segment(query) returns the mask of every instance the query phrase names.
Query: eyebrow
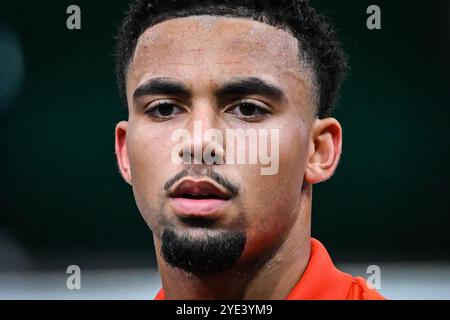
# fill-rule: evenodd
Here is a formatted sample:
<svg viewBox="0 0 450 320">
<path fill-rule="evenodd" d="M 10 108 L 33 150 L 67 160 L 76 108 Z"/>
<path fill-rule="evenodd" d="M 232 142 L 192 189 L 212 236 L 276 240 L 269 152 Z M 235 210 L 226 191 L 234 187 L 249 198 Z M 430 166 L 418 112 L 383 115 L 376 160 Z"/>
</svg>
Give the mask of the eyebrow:
<svg viewBox="0 0 450 320">
<path fill-rule="evenodd" d="M 263 96 L 279 101 L 285 99 L 285 95 L 282 89 L 278 86 L 272 83 L 257 77 L 240 77 L 232 80 L 224 85 L 216 91 L 216 96 L 220 98 L 224 97 L 237 96 L 259 95 Z"/>
<path fill-rule="evenodd" d="M 285 95 L 282 89 L 278 86 L 272 83 L 257 77 L 238 77 L 224 84 L 215 91 L 215 94 L 217 98 L 221 99 L 229 97 L 236 97 L 252 95 L 260 95 L 279 101 L 285 99 Z M 176 96 L 185 99 L 190 99 L 192 95 L 191 91 L 183 83 L 171 78 L 163 77 L 150 79 L 140 86 L 134 91 L 133 98 L 137 99 L 144 96 L 153 95 L 167 95 Z"/>
<path fill-rule="evenodd" d="M 140 86 L 134 91 L 133 96 L 134 100 L 144 96 L 153 95 L 167 95 L 176 96 L 188 99 L 192 96 L 189 90 L 183 83 L 170 78 L 161 77 L 151 79 Z"/>
</svg>

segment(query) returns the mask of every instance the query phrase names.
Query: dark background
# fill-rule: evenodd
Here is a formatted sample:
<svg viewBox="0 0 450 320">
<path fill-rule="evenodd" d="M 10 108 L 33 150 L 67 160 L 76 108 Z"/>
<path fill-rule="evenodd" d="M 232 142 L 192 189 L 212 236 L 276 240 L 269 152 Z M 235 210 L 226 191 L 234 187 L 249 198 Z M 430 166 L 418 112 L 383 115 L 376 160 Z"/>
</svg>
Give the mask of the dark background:
<svg viewBox="0 0 450 320">
<path fill-rule="evenodd" d="M 128 115 L 117 94 L 114 71 L 114 37 L 128 1 L 4 1 L 0 7 L 0 55 L 0 256 L 0 266 L 25 256 L 41 261 L 76 252 L 80 255 L 125 252 L 130 255 L 139 251 L 153 258 L 152 235 L 137 210 L 130 187 L 122 181 L 116 165 L 114 153 L 114 126 Z M 355 1 L 312 1 L 335 25 L 350 59 L 351 70 L 334 115 L 342 124 L 344 131 L 344 152 L 338 169 L 332 180 L 314 187 L 313 214 L 313 235 L 323 241 L 337 261 L 358 260 L 446 261 L 450 259 L 449 171 L 450 82 L 450 1 Z M 81 6 L 82 31 L 71 31 L 66 28 L 66 9 L 71 3 Z M 380 5 L 382 12 L 382 29 L 373 31 L 366 29 L 366 8 L 372 4 Z M 9 49 L 4 43 L 15 44 L 16 51 Z"/>
</svg>

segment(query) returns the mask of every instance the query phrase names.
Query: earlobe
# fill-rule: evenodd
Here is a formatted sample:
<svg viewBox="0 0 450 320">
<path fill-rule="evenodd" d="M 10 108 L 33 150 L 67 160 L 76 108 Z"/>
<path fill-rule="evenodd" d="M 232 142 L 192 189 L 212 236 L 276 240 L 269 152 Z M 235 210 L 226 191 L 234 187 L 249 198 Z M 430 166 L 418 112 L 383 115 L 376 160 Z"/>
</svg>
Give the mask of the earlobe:
<svg viewBox="0 0 450 320">
<path fill-rule="evenodd" d="M 128 121 L 121 121 L 116 125 L 115 132 L 115 152 L 118 164 L 119 170 L 123 178 L 127 183 L 131 185 L 131 174 L 128 153 L 126 139 L 127 132 L 128 126 Z"/>
<path fill-rule="evenodd" d="M 313 125 L 312 130 L 308 156 L 306 166 L 305 179 L 308 183 L 313 184 L 328 180 L 334 173 L 339 162 L 342 148 L 342 130 L 341 126 L 337 120 L 333 118 L 326 118 L 324 119 L 316 119 Z"/>
</svg>

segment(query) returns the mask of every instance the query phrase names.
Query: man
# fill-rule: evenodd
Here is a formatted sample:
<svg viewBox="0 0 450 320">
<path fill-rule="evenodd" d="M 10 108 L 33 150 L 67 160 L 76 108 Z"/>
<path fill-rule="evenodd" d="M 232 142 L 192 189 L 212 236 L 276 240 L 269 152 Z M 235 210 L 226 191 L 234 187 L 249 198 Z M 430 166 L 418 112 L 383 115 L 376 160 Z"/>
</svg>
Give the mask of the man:
<svg viewBox="0 0 450 320">
<path fill-rule="evenodd" d="M 163 286 L 156 299 L 383 299 L 376 291 L 369 289 L 362 278 L 355 278 L 336 269 L 322 244 L 310 236 L 311 222 L 312 186 L 331 177 L 339 162 L 342 143 L 342 130 L 338 121 L 329 115 L 347 66 L 344 55 L 330 25 L 304 0 L 278 1 L 161 1 L 139 0 L 132 4 L 118 35 L 118 53 L 117 70 L 119 87 L 128 107 L 129 119 L 116 125 L 115 150 L 121 175 L 132 186 L 138 209 L 153 233 L 158 265 Z M 238 132 L 257 132 L 259 160 L 237 163 L 232 156 L 251 155 L 252 144 L 238 144 L 222 137 Z M 267 167 L 268 149 L 273 170 L 264 171 Z"/>
</svg>

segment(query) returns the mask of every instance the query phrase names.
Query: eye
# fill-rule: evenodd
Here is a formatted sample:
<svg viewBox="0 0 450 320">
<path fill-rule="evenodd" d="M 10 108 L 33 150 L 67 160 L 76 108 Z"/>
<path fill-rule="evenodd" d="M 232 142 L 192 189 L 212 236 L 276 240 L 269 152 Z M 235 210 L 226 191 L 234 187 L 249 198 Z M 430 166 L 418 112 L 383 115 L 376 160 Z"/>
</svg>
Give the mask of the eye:
<svg viewBox="0 0 450 320">
<path fill-rule="evenodd" d="M 145 113 L 156 119 L 165 120 L 167 120 L 173 118 L 177 115 L 186 112 L 181 108 L 172 103 L 168 102 L 161 101 L 156 103 L 156 105 L 150 105 L 145 111 Z"/>
<path fill-rule="evenodd" d="M 271 113 L 267 108 L 262 107 L 257 104 L 252 102 L 243 101 L 226 111 L 244 120 L 249 121 L 256 121 L 262 119 Z"/>
</svg>

